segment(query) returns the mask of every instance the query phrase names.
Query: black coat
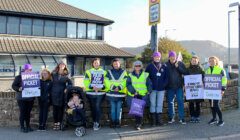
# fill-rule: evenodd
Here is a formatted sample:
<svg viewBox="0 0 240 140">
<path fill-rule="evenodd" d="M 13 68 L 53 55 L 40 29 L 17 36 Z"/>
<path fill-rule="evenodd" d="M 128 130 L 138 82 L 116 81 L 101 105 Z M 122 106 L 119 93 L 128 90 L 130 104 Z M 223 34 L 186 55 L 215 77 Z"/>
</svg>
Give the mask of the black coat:
<svg viewBox="0 0 240 140">
<path fill-rule="evenodd" d="M 175 89 L 182 88 L 184 84 L 184 81 L 183 76 L 187 74 L 187 70 L 184 64 L 185 63 L 183 63 L 179 61 L 178 63 L 178 67 L 175 66 L 175 64 L 171 64 L 169 60 L 168 62 L 166 62 L 167 67 L 169 72 L 168 84 L 166 89 Z"/>
<path fill-rule="evenodd" d="M 23 99 L 22 95 L 22 91 L 19 91 L 19 88 L 22 87 L 22 80 L 21 75 L 17 75 L 19 76 L 16 76 L 13 83 L 12 84 L 12 88 L 15 92 L 16 90 L 16 99 L 19 100 L 30 101 L 34 100 L 34 97 L 24 97 Z"/>
<path fill-rule="evenodd" d="M 45 81 L 41 80 L 40 82 L 41 88 L 41 96 L 39 97 L 39 101 L 44 101 L 49 102 L 50 97 L 52 88 L 52 81 L 51 80 L 47 80 Z"/>
<path fill-rule="evenodd" d="M 69 75 L 60 75 L 57 73 L 53 73 L 52 76 L 53 83 L 52 84 L 52 90 L 51 94 L 52 104 L 56 106 L 63 106 L 64 104 L 64 90 L 68 87 L 72 86 L 72 83 L 68 76 Z"/>
</svg>

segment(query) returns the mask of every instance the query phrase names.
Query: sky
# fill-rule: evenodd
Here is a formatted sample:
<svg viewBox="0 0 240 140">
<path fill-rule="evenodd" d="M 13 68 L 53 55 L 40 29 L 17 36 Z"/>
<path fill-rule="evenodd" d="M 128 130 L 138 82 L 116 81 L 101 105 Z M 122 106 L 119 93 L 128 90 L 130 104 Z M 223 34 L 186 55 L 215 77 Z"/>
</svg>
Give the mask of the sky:
<svg viewBox="0 0 240 140">
<path fill-rule="evenodd" d="M 236 11 L 230 14 L 230 32 L 231 47 L 234 48 L 238 47 L 237 40 L 238 35 L 237 32 L 237 7 L 228 8 L 229 4 L 239 0 L 161 0 L 161 22 L 158 26 L 158 37 L 167 37 L 178 41 L 181 40 L 209 40 L 214 41 L 226 47 L 228 46 L 228 10 L 234 10 Z M 105 27 L 105 41 L 110 44 L 116 47 L 138 47 L 149 43 L 150 37 L 150 27 L 148 24 L 148 0 L 60 0 L 63 2 L 76 7 L 112 20 L 115 22 L 112 25 Z"/>
</svg>

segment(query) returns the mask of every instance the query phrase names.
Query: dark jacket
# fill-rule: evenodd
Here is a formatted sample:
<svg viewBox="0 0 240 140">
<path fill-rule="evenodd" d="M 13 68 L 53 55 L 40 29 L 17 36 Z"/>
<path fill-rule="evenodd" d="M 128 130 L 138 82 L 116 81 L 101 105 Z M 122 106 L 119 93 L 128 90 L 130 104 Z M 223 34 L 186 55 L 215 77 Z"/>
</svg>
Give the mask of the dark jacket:
<svg viewBox="0 0 240 140">
<path fill-rule="evenodd" d="M 51 94 L 52 104 L 56 106 L 62 106 L 64 103 L 64 90 L 68 87 L 72 86 L 72 83 L 68 76 L 69 75 L 60 75 L 57 73 L 53 73 L 52 76 L 52 81 L 53 79 Z"/>
<path fill-rule="evenodd" d="M 185 63 L 183 63 L 179 61 L 178 63 L 178 67 L 175 66 L 175 62 L 174 64 L 169 63 L 171 62 L 170 61 L 166 62 L 167 67 L 169 71 L 169 79 L 168 77 L 169 83 L 168 81 L 167 89 L 175 89 L 182 88 L 184 84 L 183 79 L 183 75 L 186 75 L 187 74 L 187 70 L 184 64 Z"/>
<path fill-rule="evenodd" d="M 130 77 L 128 77 L 127 80 L 127 86 L 128 92 L 132 93 L 130 94 L 135 94 L 136 92 L 136 91 L 132 85 L 132 82 Z M 149 77 L 149 75 L 146 81 L 147 88 L 149 93 L 153 92 L 152 91 L 152 83 Z M 139 78 L 143 71 L 141 71 L 139 75 L 134 72 L 136 71 L 133 71 L 132 74 L 133 75 Z"/>
<path fill-rule="evenodd" d="M 166 64 L 157 63 L 151 62 L 153 63 L 150 63 L 147 67 L 145 71 L 149 73 L 149 78 L 151 79 L 152 85 L 152 90 L 155 90 L 160 91 L 165 90 L 166 87 L 168 83 L 168 76 L 169 74 Z M 157 73 L 160 73 L 160 76 L 157 76 Z"/>
<path fill-rule="evenodd" d="M 19 91 L 19 88 L 22 87 L 22 80 L 21 75 L 17 75 L 19 76 L 16 76 L 13 83 L 12 84 L 12 88 L 15 92 L 16 90 L 16 99 L 19 100 L 30 101 L 34 100 L 34 97 L 24 97 L 23 99 L 22 95 L 22 91 Z"/>
<path fill-rule="evenodd" d="M 39 97 L 39 101 L 47 101 L 47 103 L 50 99 L 52 87 L 52 81 L 51 80 L 47 80 L 45 81 L 41 80 L 40 82 L 41 88 L 41 96 Z"/>
<path fill-rule="evenodd" d="M 202 81 L 204 77 L 204 75 L 205 73 L 203 69 L 199 64 L 197 65 L 193 65 L 189 64 L 191 65 L 187 68 L 188 74 L 189 75 L 202 74 Z M 201 102 L 205 100 L 201 99 L 197 99 L 195 100 L 189 100 L 187 101 L 192 101 Z"/>
</svg>

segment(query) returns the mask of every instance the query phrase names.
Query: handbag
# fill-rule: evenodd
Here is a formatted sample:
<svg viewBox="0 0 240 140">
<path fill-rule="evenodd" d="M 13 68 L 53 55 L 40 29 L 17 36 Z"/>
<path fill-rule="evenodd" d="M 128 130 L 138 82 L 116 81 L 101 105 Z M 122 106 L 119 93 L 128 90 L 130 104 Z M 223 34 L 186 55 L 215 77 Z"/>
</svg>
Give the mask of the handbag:
<svg viewBox="0 0 240 140">
<path fill-rule="evenodd" d="M 146 104 L 146 102 L 145 101 L 141 99 L 133 98 L 131 104 L 130 110 L 128 114 L 134 116 L 143 117 L 144 109 L 144 108 Z"/>
</svg>

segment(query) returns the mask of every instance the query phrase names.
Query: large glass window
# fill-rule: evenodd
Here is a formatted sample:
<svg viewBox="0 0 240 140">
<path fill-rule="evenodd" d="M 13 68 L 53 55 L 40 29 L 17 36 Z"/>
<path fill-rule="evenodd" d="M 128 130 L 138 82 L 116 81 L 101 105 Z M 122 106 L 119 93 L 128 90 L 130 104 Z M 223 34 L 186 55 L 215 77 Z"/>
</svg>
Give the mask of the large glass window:
<svg viewBox="0 0 240 140">
<path fill-rule="evenodd" d="M 86 38 L 86 23 L 78 23 L 78 38 L 84 38 L 82 39 Z"/>
<path fill-rule="evenodd" d="M 31 35 L 32 33 L 32 20 L 29 18 L 21 18 L 20 30 L 20 34 L 23 35 Z"/>
<path fill-rule="evenodd" d="M 76 57 L 74 67 L 74 75 L 83 75 L 84 73 L 84 58 L 80 57 Z"/>
<path fill-rule="evenodd" d="M 66 31 L 67 27 L 66 22 L 56 21 L 56 37 L 66 37 Z"/>
<path fill-rule="evenodd" d="M 15 70 L 16 73 L 14 74 L 19 75 L 20 74 L 20 70 L 22 70 L 23 65 L 27 63 L 28 63 L 27 59 L 25 55 L 15 55 L 17 56 L 13 55 L 13 57 L 15 64 L 15 68 L 16 72 Z"/>
<path fill-rule="evenodd" d="M 46 65 L 46 68 L 51 71 L 55 70 L 54 69 L 57 65 L 57 64 L 54 59 L 53 56 L 42 56 L 43 59 Z"/>
<path fill-rule="evenodd" d="M 76 38 L 77 26 L 76 22 L 69 22 L 71 21 L 67 22 L 67 37 L 72 38 Z"/>
<path fill-rule="evenodd" d="M 96 34 L 98 35 L 96 35 L 98 40 L 102 40 L 103 38 L 103 26 L 101 25 L 97 25 L 96 33 L 97 32 Z"/>
<path fill-rule="evenodd" d="M 39 19 L 33 19 L 33 35 L 38 36 L 43 36 L 43 29 L 44 21 Z"/>
<path fill-rule="evenodd" d="M 14 76 L 14 65 L 12 59 L 10 55 L 1 55 L 0 58 L 0 76 Z"/>
<path fill-rule="evenodd" d="M 6 33 L 7 17 L 5 16 L 0 16 L 0 33 Z"/>
<path fill-rule="evenodd" d="M 44 31 L 44 36 L 54 37 L 55 35 L 55 21 L 47 20 L 45 20 Z"/>
<path fill-rule="evenodd" d="M 45 67 L 43 62 L 40 56 L 28 56 L 28 58 L 32 66 L 32 71 L 37 72 L 39 72 Z"/>
<path fill-rule="evenodd" d="M 20 18 L 18 17 L 8 17 L 7 28 L 7 33 L 10 34 L 19 34 L 19 32 Z"/>
<path fill-rule="evenodd" d="M 96 24 L 88 24 L 88 39 L 96 39 Z"/>
</svg>

